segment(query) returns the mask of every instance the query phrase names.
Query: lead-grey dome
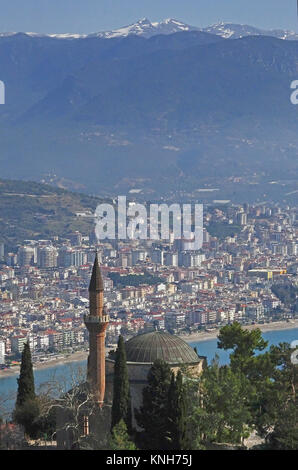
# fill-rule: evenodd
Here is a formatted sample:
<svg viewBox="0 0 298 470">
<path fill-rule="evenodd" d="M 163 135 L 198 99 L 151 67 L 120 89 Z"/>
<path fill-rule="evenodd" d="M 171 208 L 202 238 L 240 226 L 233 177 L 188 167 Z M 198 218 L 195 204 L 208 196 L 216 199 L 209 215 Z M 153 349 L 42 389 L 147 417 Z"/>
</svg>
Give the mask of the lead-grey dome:
<svg viewBox="0 0 298 470">
<path fill-rule="evenodd" d="M 187 364 L 192 363 L 198 363 L 200 359 L 194 350 L 187 343 L 177 336 L 167 333 L 155 331 L 135 336 L 125 343 L 126 353 L 128 362 L 148 363 L 152 363 L 157 359 L 161 359 L 170 364 L 179 364 L 183 363 Z"/>
</svg>

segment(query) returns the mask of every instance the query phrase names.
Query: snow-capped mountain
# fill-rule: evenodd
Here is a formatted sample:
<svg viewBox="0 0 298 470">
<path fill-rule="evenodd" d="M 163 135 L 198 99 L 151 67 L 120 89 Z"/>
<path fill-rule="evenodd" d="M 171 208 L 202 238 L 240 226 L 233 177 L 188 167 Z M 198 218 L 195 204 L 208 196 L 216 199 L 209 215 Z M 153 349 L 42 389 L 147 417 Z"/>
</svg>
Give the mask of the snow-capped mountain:
<svg viewBox="0 0 298 470">
<path fill-rule="evenodd" d="M 172 19 L 158 23 L 142 20 L 131 26 L 115 31 L 95 34 L 89 39 L 75 39 L 88 36 L 71 34 L 48 37 L 40 35 L 19 33 L 0 37 L 0 80 L 7 85 L 6 105 L 0 108 L 1 178 L 38 179 L 46 173 L 54 173 L 62 178 L 83 184 L 90 194 L 119 187 L 124 192 L 140 184 L 151 198 L 151 191 L 161 187 L 165 195 L 180 187 L 189 192 L 203 184 L 214 184 L 214 174 L 226 186 L 223 199 L 262 200 L 281 195 L 279 200 L 294 200 L 288 184 L 283 189 L 267 192 L 261 181 L 293 181 L 293 175 L 297 174 L 298 122 L 297 108 L 291 104 L 291 83 L 297 76 L 298 42 L 261 36 L 264 32 L 244 26 L 219 24 L 204 30 L 192 31 L 191 27 Z M 229 179 L 239 175 L 249 176 L 255 174 L 264 175 L 258 186 L 250 190 L 244 180 L 234 192 L 230 190 Z M 278 37 L 294 39 L 294 35 L 281 32 Z M 228 39 L 252 34 L 260 35 L 241 39 Z"/>
<path fill-rule="evenodd" d="M 276 30 L 264 30 L 253 27 L 248 25 L 243 25 L 226 23 L 222 23 L 215 24 L 205 28 L 202 28 L 201 31 L 207 32 L 211 34 L 215 34 L 227 39 L 234 39 L 241 38 L 247 36 L 257 36 L 261 35 L 274 37 L 285 40 L 298 40 L 298 34 L 292 31 Z"/>
<path fill-rule="evenodd" d="M 97 36 L 106 38 L 125 37 L 132 34 L 134 35 L 138 35 L 149 38 L 149 37 L 160 34 L 171 34 L 182 31 L 186 31 L 199 30 L 199 28 L 185 24 L 185 23 L 172 19 L 167 19 L 160 22 L 151 22 L 147 18 L 143 18 L 136 23 L 119 29 L 117 30 L 94 34 Z"/>
<path fill-rule="evenodd" d="M 133 24 L 115 30 L 86 34 L 75 34 L 71 33 L 57 34 L 42 34 L 30 32 L 26 32 L 25 34 L 33 37 L 36 36 L 43 37 L 41 36 L 65 39 L 71 39 L 91 37 L 96 37 L 110 39 L 108 38 L 126 37 L 130 35 L 136 35 L 149 38 L 155 35 L 164 34 L 171 34 L 182 31 L 186 31 L 201 30 L 197 27 L 188 25 L 182 22 L 172 19 L 166 19 L 160 22 L 151 22 L 146 17 Z M 0 37 L 11 36 L 18 33 L 0 33 Z"/>
<path fill-rule="evenodd" d="M 244 25 L 225 23 L 219 23 L 203 28 L 192 26 L 174 19 L 166 19 L 160 22 L 151 22 L 148 18 L 143 18 L 135 23 L 115 30 L 100 32 L 89 34 L 76 34 L 72 33 L 58 34 L 42 34 L 30 32 L 24 34 L 33 37 L 49 37 L 61 39 L 73 39 L 90 37 L 107 38 L 105 39 L 113 38 L 126 37 L 131 35 L 135 35 L 149 38 L 153 36 L 162 34 L 167 35 L 184 31 L 200 31 L 220 36 L 226 39 L 236 39 L 248 36 L 270 36 L 285 40 L 298 40 L 298 34 L 292 31 L 276 30 L 263 30 L 248 25 Z M 11 36 L 18 33 L 0 33 L 0 37 Z"/>
</svg>

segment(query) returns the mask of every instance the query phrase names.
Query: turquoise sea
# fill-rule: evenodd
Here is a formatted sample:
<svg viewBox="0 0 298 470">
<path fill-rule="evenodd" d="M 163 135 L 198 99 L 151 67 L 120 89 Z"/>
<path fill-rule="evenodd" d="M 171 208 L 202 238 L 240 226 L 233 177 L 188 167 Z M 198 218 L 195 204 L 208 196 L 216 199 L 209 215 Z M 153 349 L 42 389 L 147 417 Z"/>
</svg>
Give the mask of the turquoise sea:
<svg viewBox="0 0 298 470">
<path fill-rule="evenodd" d="M 217 348 L 217 339 L 208 340 L 199 342 L 195 342 L 189 343 L 192 347 L 196 347 L 199 355 L 207 356 L 208 364 L 214 357 L 216 353 L 219 357 L 219 360 L 221 365 L 229 364 L 229 356 L 230 352 L 221 350 Z M 298 340 L 298 327 L 293 329 L 263 332 L 262 335 L 265 340 L 268 341 L 268 346 L 266 350 L 272 345 L 276 345 L 283 342 L 291 343 L 293 341 Z"/>
<path fill-rule="evenodd" d="M 38 391 L 39 386 L 44 383 L 54 379 L 62 382 L 66 390 L 71 385 L 73 378 L 77 375 L 77 371 L 86 370 L 86 360 L 83 361 L 81 361 L 34 371 L 36 390 Z M 206 356 L 209 364 L 216 354 L 218 354 L 220 362 L 223 365 L 229 363 L 229 352 L 224 351 L 217 349 L 217 339 L 211 339 L 209 340 L 189 343 L 192 347 L 196 346 L 199 355 Z M 0 398 L 4 396 L 9 398 L 4 405 L 5 410 L 10 411 L 12 410 L 14 405 L 17 387 L 17 375 L 0 379 Z M 295 340 L 298 340 L 298 328 L 285 330 L 263 332 L 263 338 L 269 342 L 269 346 L 273 344 L 278 344 L 281 342 L 286 342 L 290 343 Z M 4 412 L 1 409 L 1 399 L 0 402 L 0 414 Z"/>
</svg>

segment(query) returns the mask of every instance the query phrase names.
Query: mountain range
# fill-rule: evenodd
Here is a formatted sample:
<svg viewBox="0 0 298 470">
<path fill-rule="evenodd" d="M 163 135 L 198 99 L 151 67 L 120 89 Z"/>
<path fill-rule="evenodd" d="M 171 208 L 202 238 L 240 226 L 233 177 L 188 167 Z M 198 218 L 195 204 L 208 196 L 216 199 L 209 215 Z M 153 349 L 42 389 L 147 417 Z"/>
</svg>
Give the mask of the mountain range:
<svg viewBox="0 0 298 470">
<path fill-rule="evenodd" d="M 266 33 L 250 27 L 222 24 L 200 30 L 174 20 L 152 23 L 144 19 L 136 24 L 118 31 L 83 36 L 77 35 L 1 34 L 0 39 L 0 78 L 6 84 L 6 104 L 0 107 L 0 155 L 1 177 L 56 181 L 70 188 L 102 195 L 128 192 L 137 188 L 149 197 L 217 188 L 216 198 L 245 199 L 249 195 L 258 199 L 276 197 L 288 201 L 294 197 L 297 178 L 297 108 L 290 101 L 290 83 L 298 78 L 298 43 L 292 33 L 274 32 Z"/>
<path fill-rule="evenodd" d="M 207 27 L 201 28 L 196 26 L 192 26 L 180 21 L 170 18 L 164 20 L 159 22 L 152 22 L 147 18 L 142 18 L 135 23 L 115 30 L 86 34 L 71 33 L 57 34 L 52 34 L 24 33 L 32 37 L 48 37 L 64 39 L 78 39 L 95 37 L 108 39 L 113 38 L 126 37 L 130 35 L 136 35 L 149 38 L 155 35 L 166 34 L 171 34 L 183 31 L 200 31 L 218 35 L 226 39 L 236 39 L 247 36 L 258 35 L 274 37 L 286 40 L 298 40 L 298 34 L 292 31 L 282 30 L 265 30 L 247 25 L 228 23 L 221 22 Z M 14 35 L 19 33 L 0 33 L 0 37 Z"/>
</svg>

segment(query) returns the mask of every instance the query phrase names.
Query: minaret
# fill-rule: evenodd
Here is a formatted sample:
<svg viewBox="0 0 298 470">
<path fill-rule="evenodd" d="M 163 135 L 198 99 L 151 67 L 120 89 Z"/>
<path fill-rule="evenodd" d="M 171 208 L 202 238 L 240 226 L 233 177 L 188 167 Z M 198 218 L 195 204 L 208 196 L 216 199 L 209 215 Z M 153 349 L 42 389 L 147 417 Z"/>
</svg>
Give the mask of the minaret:
<svg viewBox="0 0 298 470">
<path fill-rule="evenodd" d="M 102 277 L 98 262 L 98 258 L 96 253 L 89 289 L 89 299 L 90 303 L 89 310 L 89 315 L 85 315 L 84 318 L 85 324 L 89 332 L 89 352 L 87 377 L 93 392 L 101 408 L 102 404 L 103 406 L 105 391 L 105 339 L 106 331 L 109 321 L 109 316 L 105 314 L 104 307 L 104 289 Z"/>
</svg>

